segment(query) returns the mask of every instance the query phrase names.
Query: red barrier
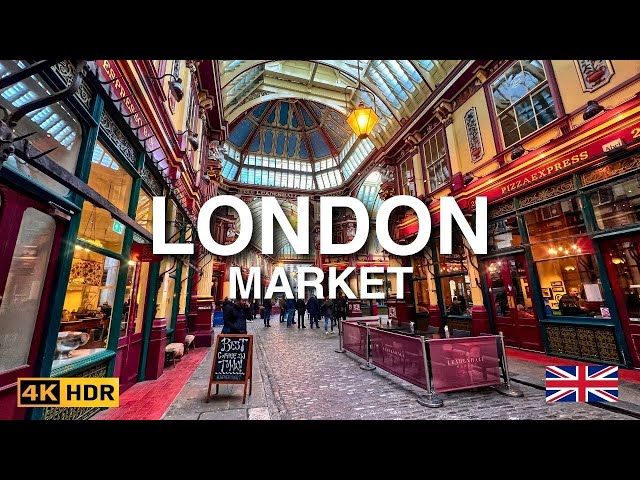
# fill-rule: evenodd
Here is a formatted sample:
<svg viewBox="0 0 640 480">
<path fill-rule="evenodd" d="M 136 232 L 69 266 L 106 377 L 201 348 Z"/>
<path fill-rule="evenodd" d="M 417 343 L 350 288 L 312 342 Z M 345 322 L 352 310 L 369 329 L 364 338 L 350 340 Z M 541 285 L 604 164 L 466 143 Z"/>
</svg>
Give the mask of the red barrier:
<svg viewBox="0 0 640 480">
<path fill-rule="evenodd" d="M 368 346 L 367 337 L 367 327 L 359 325 L 353 322 L 342 322 L 342 347 L 346 350 L 366 360 L 367 360 L 367 350 Z"/>
<path fill-rule="evenodd" d="M 375 365 L 409 382 L 422 388 L 427 389 L 424 352 L 422 341 L 419 337 L 414 337 L 381 330 L 372 327 L 369 332 L 372 347 L 371 362 Z"/>
<path fill-rule="evenodd" d="M 434 387 L 436 392 L 443 392 L 487 386 L 498 385 L 502 383 L 500 376 L 500 363 L 496 336 L 483 336 L 479 337 L 471 337 L 440 339 L 434 339 L 428 341 Z"/>
<path fill-rule="evenodd" d="M 379 325 L 380 323 L 380 317 L 378 316 L 364 316 L 362 317 L 348 318 L 344 320 L 345 322 L 356 323 L 360 322 L 361 323 L 374 324 Z"/>
</svg>

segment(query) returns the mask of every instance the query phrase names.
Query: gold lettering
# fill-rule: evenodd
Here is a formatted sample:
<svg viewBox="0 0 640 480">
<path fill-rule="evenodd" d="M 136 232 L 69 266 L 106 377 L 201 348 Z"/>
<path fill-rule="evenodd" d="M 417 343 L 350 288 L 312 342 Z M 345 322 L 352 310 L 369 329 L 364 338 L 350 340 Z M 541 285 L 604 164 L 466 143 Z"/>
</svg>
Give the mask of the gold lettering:
<svg viewBox="0 0 640 480">
<path fill-rule="evenodd" d="M 546 170 L 548 175 L 549 174 L 553 171 L 553 166 L 548 167 Z"/>
<path fill-rule="evenodd" d="M 570 159 L 565 159 L 564 161 L 563 159 L 563 163 L 562 161 L 564 167 L 568 167 L 572 164 L 571 163 Z"/>
<path fill-rule="evenodd" d="M 523 185 L 527 185 L 526 184 L 531 182 L 532 181 L 528 179 L 530 178 L 525 178 L 523 182 Z"/>
<path fill-rule="evenodd" d="M 588 151 L 584 151 L 579 154 L 579 155 L 580 160 L 586 160 L 588 157 Z"/>
<path fill-rule="evenodd" d="M 535 173 L 531 175 L 532 182 L 533 181 L 537 181 L 538 179 L 537 174 Z"/>
<path fill-rule="evenodd" d="M 562 169 L 562 165 L 561 163 L 557 163 L 553 166 L 555 167 L 555 171 L 561 170 Z"/>
</svg>

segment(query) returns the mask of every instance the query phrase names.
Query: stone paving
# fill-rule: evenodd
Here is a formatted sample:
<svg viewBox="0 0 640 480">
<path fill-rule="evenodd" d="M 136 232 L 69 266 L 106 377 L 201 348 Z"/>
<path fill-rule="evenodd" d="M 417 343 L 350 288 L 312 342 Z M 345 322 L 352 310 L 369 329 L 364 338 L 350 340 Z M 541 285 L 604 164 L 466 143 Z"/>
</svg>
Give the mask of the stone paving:
<svg viewBox="0 0 640 480">
<path fill-rule="evenodd" d="M 271 328 L 264 328 L 260 319 L 249 325 L 249 332 L 256 334 L 253 393 L 243 406 L 241 402 L 242 386 L 221 386 L 221 393 L 217 398 L 213 395 L 210 403 L 205 403 L 212 352 L 207 355 L 164 416 L 165 419 L 296 419 L 332 420 L 443 419 L 633 419 L 632 417 L 586 404 L 572 403 L 545 403 L 545 392 L 527 385 L 515 384 L 524 394 L 523 398 L 506 397 L 489 388 L 440 394 L 445 406 L 434 409 L 421 406 L 415 399 L 425 391 L 381 370 L 365 371 L 359 368 L 362 360 L 348 353 L 342 354 L 334 352 L 338 345 L 338 334 L 325 336 L 323 329 L 309 329 L 288 328 L 275 317 Z"/>
</svg>

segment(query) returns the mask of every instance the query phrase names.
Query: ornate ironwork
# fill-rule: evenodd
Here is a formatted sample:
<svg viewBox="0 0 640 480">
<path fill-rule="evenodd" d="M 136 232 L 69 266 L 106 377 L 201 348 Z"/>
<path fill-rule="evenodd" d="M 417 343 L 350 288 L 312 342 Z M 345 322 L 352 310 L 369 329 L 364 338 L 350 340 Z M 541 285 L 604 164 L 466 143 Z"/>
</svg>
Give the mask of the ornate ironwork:
<svg viewBox="0 0 640 480">
<path fill-rule="evenodd" d="M 559 354 L 589 359 L 598 360 L 605 362 L 620 364 L 621 360 L 618 347 L 614 333 L 613 328 L 593 326 L 585 326 L 551 325 L 547 324 L 545 327 L 548 339 L 550 353 Z"/>
<path fill-rule="evenodd" d="M 554 185 L 537 191 L 531 194 L 525 195 L 519 198 L 520 207 L 524 208 L 537 203 L 543 202 L 549 199 L 557 197 L 572 191 L 576 190 L 573 180 L 570 179 Z"/>
<path fill-rule="evenodd" d="M 100 407 L 56 407 L 54 408 L 47 408 L 43 409 L 43 420 L 86 420 L 100 411 Z M 88 378 L 102 378 L 106 377 L 107 368 L 107 364 L 103 363 L 83 371 L 73 377 Z"/>
<path fill-rule="evenodd" d="M 511 213 L 515 211 L 515 205 L 513 199 L 512 200 L 493 206 L 488 209 L 488 218 L 491 219 L 495 218 Z"/>
<path fill-rule="evenodd" d="M 103 112 L 100 122 L 100 126 L 104 132 L 126 159 L 134 166 L 136 157 L 134 149 L 125 136 L 110 116 L 105 112 Z"/>
<path fill-rule="evenodd" d="M 142 179 L 147 185 L 151 191 L 155 196 L 161 196 L 163 191 L 162 186 L 160 183 L 146 165 L 143 166 L 139 173 Z"/>
<path fill-rule="evenodd" d="M 640 155 L 634 155 L 623 159 L 619 160 L 587 173 L 582 174 L 581 179 L 584 186 L 590 185 L 601 181 L 610 180 L 611 178 L 628 172 L 640 168 Z"/>
<path fill-rule="evenodd" d="M 76 70 L 73 65 L 69 60 L 64 60 L 52 66 L 53 71 L 68 85 L 72 83 Z M 90 89 L 83 80 L 74 96 L 89 109 L 91 105 L 92 94 Z"/>
</svg>

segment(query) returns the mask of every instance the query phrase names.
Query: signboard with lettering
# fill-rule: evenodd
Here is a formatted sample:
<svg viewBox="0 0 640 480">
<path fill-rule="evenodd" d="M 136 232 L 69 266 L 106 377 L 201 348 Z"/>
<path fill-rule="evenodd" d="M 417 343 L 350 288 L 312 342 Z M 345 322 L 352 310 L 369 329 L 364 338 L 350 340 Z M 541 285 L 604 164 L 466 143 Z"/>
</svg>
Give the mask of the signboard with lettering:
<svg viewBox="0 0 640 480">
<path fill-rule="evenodd" d="M 135 242 L 131 244 L 130 257 L 131 260 L 137 262 L 158 262 L 162 261 L 163 257 L 162 255 L 153 254 L 153 245 L 150 243 L 139 243 Z"/>
<path fill-rule="evenodd" d="M 500 365 L 496 336 L 479 336 L 428 340 L 429 350 L 434 387 L 437 392 L 443 392 L 495 385 L 501 384 L 500 371 Z"/>
<path fill-rule="evenodd" d="M 253 335 L 249 334 L 217 334 L 215 343 L 213 359 L 206 401 L 209 402 L 212 384 L 216 384 L 216 394 L 218 394 L 220 384 L 244 384 L 243 397 L 243 404 L 246 402 L 247 382 L 249 385 L 249 395 L 251 395 L 252 381 L 252 369 Z"/>
</svg>

